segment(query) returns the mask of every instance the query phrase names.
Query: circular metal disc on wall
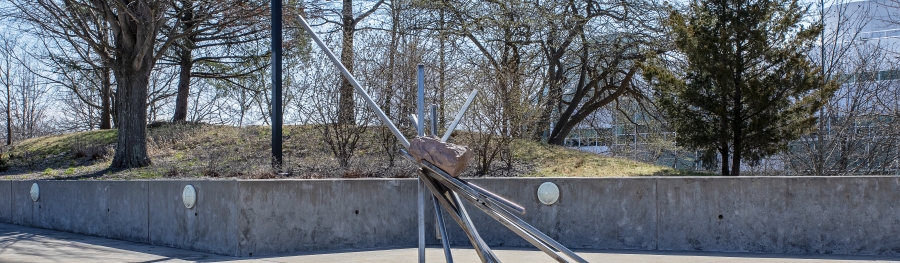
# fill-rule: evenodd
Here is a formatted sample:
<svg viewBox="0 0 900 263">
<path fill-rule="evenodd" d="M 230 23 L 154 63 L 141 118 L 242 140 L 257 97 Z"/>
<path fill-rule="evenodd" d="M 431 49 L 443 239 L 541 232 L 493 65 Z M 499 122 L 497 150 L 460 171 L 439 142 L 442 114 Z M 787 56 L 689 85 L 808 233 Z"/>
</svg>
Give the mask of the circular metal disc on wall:
<svg viewBox="0 0 900 263">
<path fill-rule="evenodd" d="M 184 206 L 189 209 L 194 207 L 195 206 L 197 197 L 195 188 L 191 185 L 186 185 L 184 189 L 182 194 Z"/>
<path fill-rule="evenodd" d="M 30 190 L 31 199 L 35 202 L 39 199 L 40 195 L 40 191 L 39 187 L 37 183 L 33 183 Z"/>
<path fill-rule="evenodd" d="M 551 205 L 557 202 L 559 198 L 560 194 L 559 189 L 557 185 L 551 182 L 545 182 L 540 185 L 537 191 L 537 195 L 540 202 L 546 205 Z"/>
</svg>

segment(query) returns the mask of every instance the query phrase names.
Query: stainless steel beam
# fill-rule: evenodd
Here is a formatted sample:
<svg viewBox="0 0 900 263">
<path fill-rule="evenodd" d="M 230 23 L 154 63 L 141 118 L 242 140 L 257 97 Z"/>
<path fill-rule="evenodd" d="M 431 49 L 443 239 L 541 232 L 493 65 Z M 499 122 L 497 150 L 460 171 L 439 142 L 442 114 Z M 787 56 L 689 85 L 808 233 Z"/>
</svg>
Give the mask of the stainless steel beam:
<svg viewBox="0 0 900 263">
<path fill-rule="evenodd" d="M 524 208 L 519 205 L 500 196 L 482 188 L 472 183 L 460 180 L 460 182 L 466 186 L 470 187 L 470 192 L 474 192 L 479 194 L 482 199 L 492 199 L 496 202 L 520 214 L 524 215 L 526 212 L 525 208 Z M 401 149 L 401 154 L 408 159 L 421 166 L 426 165 L 430 165 L 430 169 L 439 171 L 444 174 L 447 174 L 435 166 L 427 163 L 420 163 L 407 152 Z"/>
<path fill-rule="evenodd" d="M 496 256 L 481 238 L 477 231 L 459 197 L 455 192 L 448 190 L 428 176 L 420 169 L 418 172 L 422 180 L 435 197 L 448 212 L 452 219 L 453 218 L 466 234 L 475 249 L 476 252 L 483 263 L 490 263 L 499 262 Z"/>
<path fill-rule="evenodd" d="M 433 197 L 433 202 L 435 211 L 436 221 L 441 239 L 445 256 L 446 262 L 449 263 L 453 263 L 452 254 L 450 248 L 450 240 L 446 230 L 445 223 L 443 217 L 441 208 L 440 203 L 437 199 L 439 197 Z"/>
<path fill-rule="evenodd" d="M 573 252 L 517 217 L 504 209 L 491 198 L 478 199 L 477 192 L 469 188 L 458 179 L 452 177 L 443 172 L 432 165 L 422 162 L 421 165 L 425 170 L 424 174 L 429 175 L 433 175 L 431 179 L 440 182 L 451 191 L 463 193 L 461 196 L 481 210 L 505 226 L 555 259 L 560 262 L 569 262 L 553 251 L 547 249 L 544 245 L 546 245 L 553 248 L 577 262 L 588 262 Z"/>
<path fill-rule="evenodd" d="M 464 184 L 470 187 L 477 192 L 487 198 L 491 198 L 510 209 L 519 214 L 523 215 L 526 213 L 526 209 L 517 204 L 489 191 L 478 186 L 470 182 L 459 180 Z"/>
<path fill-rule="evenodd" d="M 435 104 L 431 104 L 430 107 L 431 118 L 430 121 L 430 135 L 435 136 L 437 136 L 438 130 L 437 132 L 438 126 L 437 121 L 437 107 Z"/>
<path fill-rule="evenodd" d="M 425 216 L 424 205 L 425 192 L 424 181 L 425 179 L 420 177 L 417 181 L 418 190 L 417 193 L 417 209 L 418 231 L 418 251 L 419 263 L 425 263 Z"/>
<path fill-rule="evenodd" d="M 368 106 L 380 119 L 385 126 L 387 126 L 392 133 L 405 148 L 409 148 L 409 142 L 405 136 L 398 130 L 394 124 L 371 98 L 365 90 L 363 89 L 355 78 L 346 68 L 334 54 L 322 41 L 312 29 L 308 23 L 302 15 L 298 15 L 300 23 L 310 36 L 317 44 L 344 76 L 353 86 L 357 92 L 361 95 L 366 102 Z"/>
<path fill-rule="evenodd" d="M 420 63 L 417 67 L 417 116 L 418 122 L 417 128 L 418 136 L 425 136 L 424 125 L 425 120 L 424 111 L 424 65 Z"/>
<path fill-rule="evenodd" d="M 473 90 L 470 94 L 463 106 L 457 114 L 452 122 L 441 139 L 441 142 L 446 142 L 449 138 L 463 116 L 473 101 L 476 96 L 478 92 L 477 90 Z"/>
<path fill-rule="evenodd" d="M 427 182 L 433 181 L 443 186 L 452 193 L 457 193 L 469 202 L 511 230 L 515 233 L 559 262 L 571 262 L 562 256 L 563 255 L 577 262 L 588 262 L 570 250 L 517 217 L 510 212 L 504 209 L 502 205 L 492 198 L 479 197 L 480 193 L 471 188 L 460 180 L 452 177 L 436 167 L 426 162 L 420 162 L 413 160 L 407 152 L 400 150 L 403 156 L 412 160 L 422 168 L 420 172 L 420 178 L 428 177 Z M 562 255 L 555 252 L 559 251 Z"/>
</svg>

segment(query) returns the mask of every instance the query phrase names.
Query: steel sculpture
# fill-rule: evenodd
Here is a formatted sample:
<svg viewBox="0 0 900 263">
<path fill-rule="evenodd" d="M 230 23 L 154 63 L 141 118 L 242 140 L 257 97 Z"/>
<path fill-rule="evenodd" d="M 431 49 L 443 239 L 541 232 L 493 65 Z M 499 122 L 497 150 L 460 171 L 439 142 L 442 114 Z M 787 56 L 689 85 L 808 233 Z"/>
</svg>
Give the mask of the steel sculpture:
<svg viewBox="0 0 900 263">
<path fill-rule="evenodd" d="M 559 262 L 588 262 L 573 252 L 519 218 L 515 214 L 525 215 L 525 209 L 517 204 L 467 181 L 452 176 L 428 161 L 413 157 L 409 152 L 410 142 L 396 127 L 359 84 L 353 76 L 327 46 L 323 43 L 304 18 L 300 16 L 299 21 L 306 31 L 366 102 L 368 106 L 406 149 L 401 151 L 402 155 L 419 166 L 418 175 L 418 206 L 419 262 L 424 262 L 424 235 L 425 231 L 424 222 L 425 190 L 432 195 L 438 229 L 447 262 L 453 262 L 445 226 L 442 208 L 448 212 L 449 217 L 461 227 L 474 247 L 482 262 L 500 262 L 496 256 L 480 236 L 463 204 L 463 200 L 485 213 L 551 257 Z M 410 117 L 416 128 L 418 137 L 425 136 L 424 73 L 424 65 L 418 65 L 418 99 L 417 114 Z M 439 141 L 445 144 L 476 96 L 478 91 L 472 91 L 465 103 Z M 439 134 L 435 108 L 432 104 L 430 118 L 430 134 L 435 137 Z"/>
</svg>

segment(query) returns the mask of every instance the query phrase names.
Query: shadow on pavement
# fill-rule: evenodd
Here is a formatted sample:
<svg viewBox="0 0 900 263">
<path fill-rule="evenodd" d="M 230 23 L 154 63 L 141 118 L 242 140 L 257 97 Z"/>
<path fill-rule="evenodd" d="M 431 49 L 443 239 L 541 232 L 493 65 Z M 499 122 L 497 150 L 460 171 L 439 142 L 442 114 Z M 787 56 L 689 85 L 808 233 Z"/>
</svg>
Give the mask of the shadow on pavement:
<svg viewBox="0 0 900 263">
<path fill-rule="evenodd" d="M 342 261 L 373 257 L 400 259 L 410 259 L 402 261 L 415 262 L 416 248 L 402 247 L 289 253 L 258 257 L 233 257 L 173 248 L 43 229 L 0 223 L 0 263 L 9 262 L 66 262 L 74 260 L 84 262 L 217 262 L 312 262 L 308 260 L 337 260 Z M 738 252 L 665 251 L 619 250 L 599 250 L 575 249 L 574 251 L 590 261 L 631 261 L 635 259 L 665 262 L 689 262 L 702 258 L 704 262 L 734 261 L 745 262 L 780 260 L 797 261 L 899 261 L 900 257 L 857 255 L 797 254 L 773 254 Z M 536 260 L 535 256 L 539 256 L 543 259 L 544 254 L 535 249 L 506 247 L 493 247 L 496 251 L 505 253 L 519 259 Z M 476 260 L 470 246 L 454 247 L 454 258 L 458 254 L 466 254 Z M 429 246 L 429 258 L 436 256 L 443 260 L 439 246 Z"/>
</svg>

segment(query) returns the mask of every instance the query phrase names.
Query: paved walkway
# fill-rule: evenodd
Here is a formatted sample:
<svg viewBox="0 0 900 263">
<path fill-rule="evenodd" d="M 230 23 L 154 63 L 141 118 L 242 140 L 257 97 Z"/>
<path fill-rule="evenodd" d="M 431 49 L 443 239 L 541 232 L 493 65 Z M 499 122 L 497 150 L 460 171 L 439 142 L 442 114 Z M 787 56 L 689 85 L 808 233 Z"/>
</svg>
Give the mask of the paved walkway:
<svg viewBox="0 0 900 263">
<path fill-rule="evenodd" d="M 407 262 L 416 262 L 416 248 L 389 249 L 383 250 L 284 255 L 259 258 L 235 258 L 191 251 L 101 238 L 69 233 L 4 224 L 0 224 L 0 263 L 13 262 L 88 262 L 92 263 L 111 262 L 279 262 L 287 263 L 316 262 L 364 262 L 368 263 Z M 793 255 L 736 253 L 635 251 L 575 251 L 590 262 L 663 262 L 667 263 L 710 262 L 842 262 L 900 262 L 900 258 L 855 256 Z M 538 251 L 531 250 L 497 249 L 496 253 L 500 259 L 506 262 L 552 262 L 549 257 Z M 455 262 L 480 262 L 472 249 L 460 248 L 452 250 Z M 444 262 L 441 248 L 429 248 L 426 253 L 428 262 Z"/>
</svg>

